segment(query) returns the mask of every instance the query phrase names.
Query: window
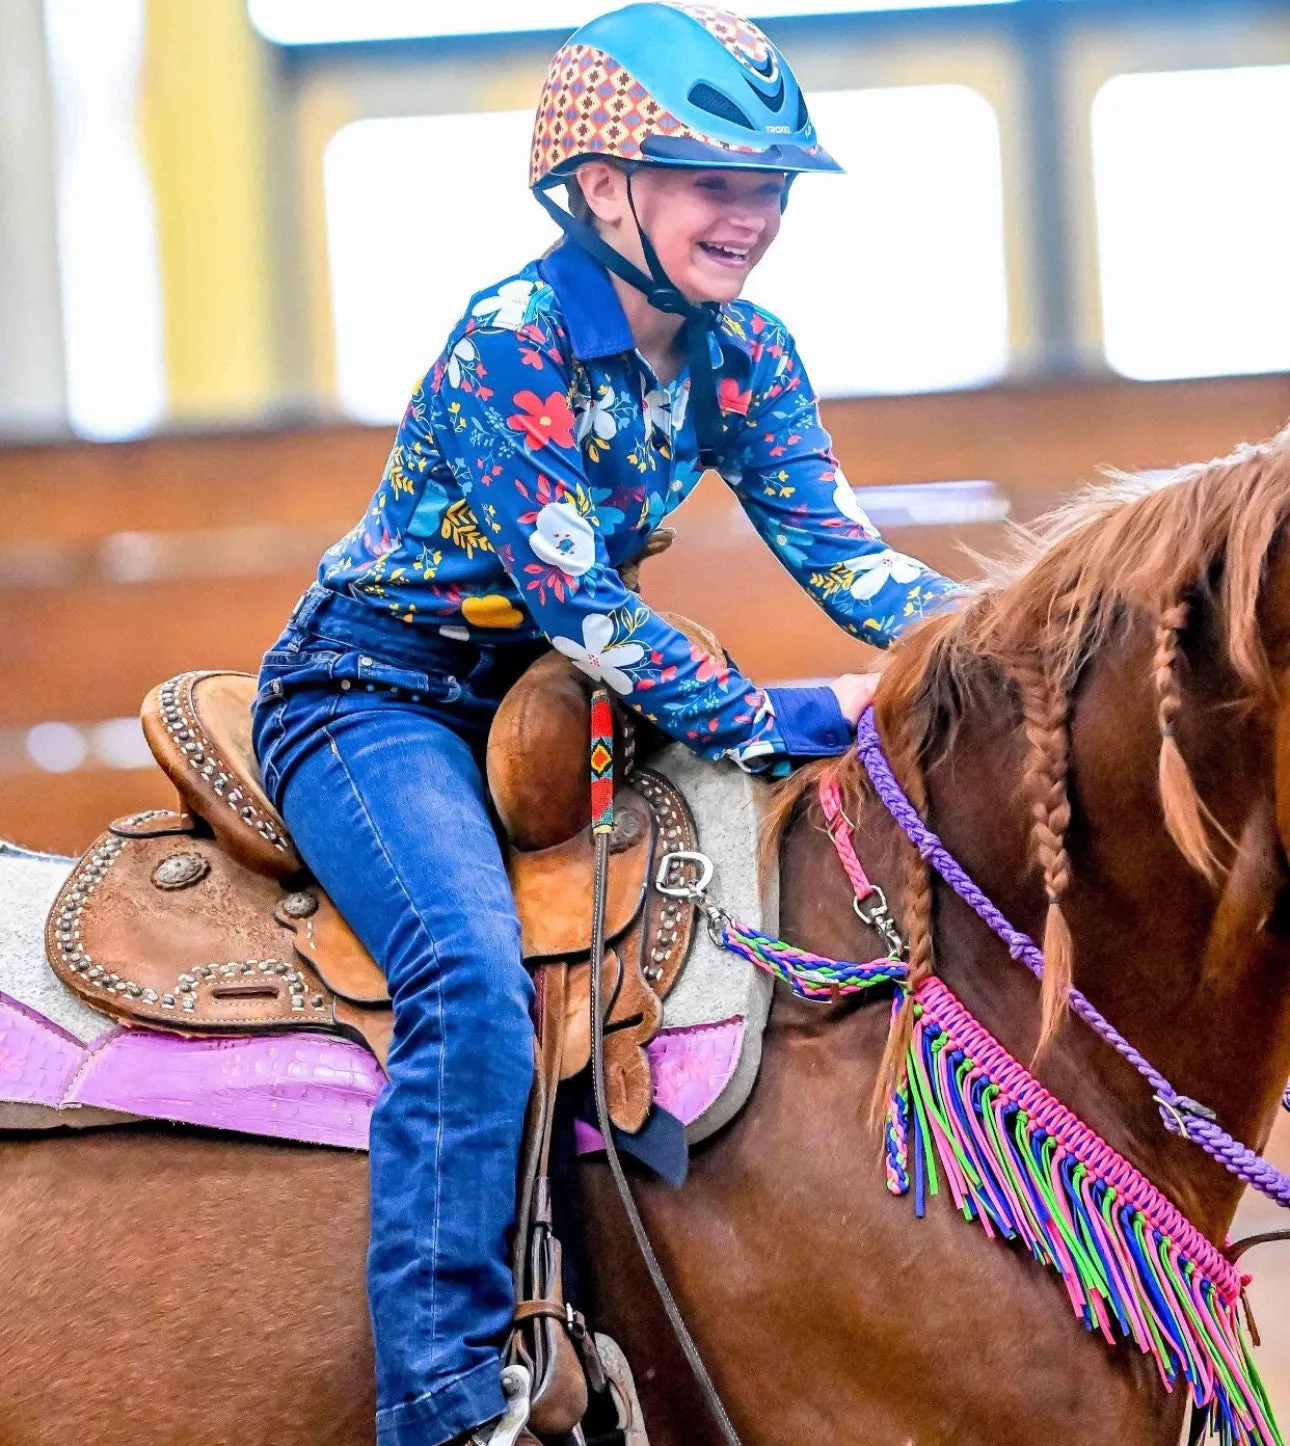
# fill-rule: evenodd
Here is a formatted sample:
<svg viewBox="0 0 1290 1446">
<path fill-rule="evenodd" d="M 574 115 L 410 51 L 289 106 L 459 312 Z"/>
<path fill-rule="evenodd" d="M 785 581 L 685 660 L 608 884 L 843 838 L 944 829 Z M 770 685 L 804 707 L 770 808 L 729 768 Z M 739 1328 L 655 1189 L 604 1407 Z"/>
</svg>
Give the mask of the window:
<svg viewBox="0 0 1290 1446">
<path fill-rule="evenodd" d="M 436 358 L 472 294 L 540 255 L 559 233 L 527 190 L 527 164 L 534 115 L 527 110 L 361 120 L 338 131 L 324 154 L 324 174 L 338 391 L 343 410 L 357 419 L 378 423 L 399 418 L 412 388 Z"/>
<path fill-rule="evenodd" d="M 569 32 L 614 7 L 605 0 L 560 0 L 535 16 L 532 0 L 488 0 L 487 5 L 463 6 L 455 0 L 365 0 L 361 6 L 353 0 L 247 0 L 251 21 L 267 39 L 282 45 L 296 45 L 565 29 Z M 744 7 L 756 20 L 837 13 L 939 9 L 962 4 L 964 0 L 762 0 Z M 973 0 L 978 4 L 1006 4 L 1016 0 Z"/>
<path fill-rule="evenodd" d="M 955 387 L 990 380 L 1007 362 L 1007 313 L 998 128 L 992 108 L 978 92 L 960 85 L 816 94 L 809 102 L 821 136 L 848 171 L 846 176 L 803 176 L 796 185 L 780 239 L 752 278 L 747 294 L 783 317 L 797 338 L 813 382 L 825 394 L 904 392 Z M 412 386 L 436 357 L 471 294 L 541 253 L 558 234 L 525 188 L 531 114 L 526 110 L 359 121 L 338 132 L 325 152 L 324 167 L 339 397 L 347 414 L 375 423 L 398 419 Z"/>
<path fill-rule="evenodd" d="M 813 384 L 824 395 L 929 391 L 981 383 L 997 377 L 1008 364 L 1008 313 L 1003 232 L 1003 191 L 998 123 L 993 109 L 981 93 L 961 84 L 815 93 L 807 98 L 823 144 L 846 167 L 846 176 L 803 176 L 795 183 L 780 238 L 750 280 L 747 294 L 780 316 L 796 337 Z"/>
<path fill-rule="evenodd" d="M 1290 199 L 1284 180 L 1290 165 L 1290 64 L 1227 69 L 1117 75 L 1103 86 L 1092 105 L 1092 134 L 1105 352 L 1111 367 L 1132 378 L 1155 379 L 1290 369 L 1290 272 L 1285 265 Z"/>
<path fill-rule="evenodd" d="M 118 439 L 149 431 L 163 418 L 166 409 L 162 302 L 152 194 L 137 130 L 135 86 L 141 60 L 145 17 L 143 0 L 45 0 L 45 15 L 55 107 L 58 150 L 57 198 L 60 270 L 69 418 L 76 433 L 97 440 Z"/>
</svg>

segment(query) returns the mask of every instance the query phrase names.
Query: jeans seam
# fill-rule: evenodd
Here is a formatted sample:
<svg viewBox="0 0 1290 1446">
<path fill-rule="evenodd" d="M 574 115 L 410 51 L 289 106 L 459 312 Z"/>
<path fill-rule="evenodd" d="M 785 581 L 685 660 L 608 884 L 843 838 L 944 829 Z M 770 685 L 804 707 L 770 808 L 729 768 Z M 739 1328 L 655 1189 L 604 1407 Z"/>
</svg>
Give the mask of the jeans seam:
<svg viewBox="0 0 1290 1446">
<path fill-rule="evenodd" d="M 331 727 L 330 715 L 322 726 L 322 732 L 351 789 L 376 844 L 428 944 L 434 971 L 434 994 L 440 1041 L 444 1039 L 444 1019 L 442 999 L 442 977 L 438 950 L 433 935 L 405 883 L 370 812 L 353 775 L 342 754 Z M 438 1120 L 436 1133 L 433 1223 L 430 1245 L 431 1258 L 429 1304 L 430 1329 L 429 1334 L 431 1346 L 437 1341 L 437 1284 L 438 1238 L 441 1209 L 442 1174 L 437 1165 L 442 1153 L 444 1124 L 445 1060 L 446 1050 L 441 1047 L 438 1052 L 437 1086 L 438 1096 Z"/>
<path fill-rule="evenodd" d="M 277 704 L 270 716 L 266 726 L 266 736 L 270 745 L 266 752 L 266 759 L 262 764 L 262 772 L 266 786 L 266 792 L 272 801 L 278 793 L 281 782 L 279 771 L 272 763 L 272 737 L 269 730 L 275 728 L 280 740 L 285 730 L 285 718 L 286 700 L 284 696 Z"/>
</svg>

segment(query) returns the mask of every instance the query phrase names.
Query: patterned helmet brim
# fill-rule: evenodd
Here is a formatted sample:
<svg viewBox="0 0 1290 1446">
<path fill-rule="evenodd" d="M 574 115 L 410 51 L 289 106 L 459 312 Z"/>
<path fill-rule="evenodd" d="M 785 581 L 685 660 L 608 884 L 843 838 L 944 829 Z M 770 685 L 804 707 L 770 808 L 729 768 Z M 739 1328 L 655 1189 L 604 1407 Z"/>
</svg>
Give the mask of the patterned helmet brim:
<svg viewBox="0 0 1290 1446">
<path fill-rule="evenodd" d="M 725 10 L 682 1 L 674 4 L 640 3 L 602 17 L 578 31 L 551 61 L 537 112 L 530 162 L 530 187 L 545 187 L 563 180 L 586 159 L 607 159 L 680 167 L 773 170 L 790 173 L 842 171 L 841 167 L 819 144 L 791 70 L 759 28 Z M 659 30 L 670 28 L 683 54 L 673 59 Z M 660 99 L 659 91 L 675 95 L 670 107 Z M 648 85 L 639 72 L 653 76 Z M 729 96 L 741 95 L 743 107 Z"/>
</svg>

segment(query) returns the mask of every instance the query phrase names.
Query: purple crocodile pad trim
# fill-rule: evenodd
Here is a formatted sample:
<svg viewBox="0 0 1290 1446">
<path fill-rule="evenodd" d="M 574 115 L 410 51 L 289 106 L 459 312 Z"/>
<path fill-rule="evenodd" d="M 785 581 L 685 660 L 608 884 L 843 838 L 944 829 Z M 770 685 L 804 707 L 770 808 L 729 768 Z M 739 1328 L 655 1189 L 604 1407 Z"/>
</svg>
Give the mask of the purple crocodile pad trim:
<svg viewBox="0 0 1290 1446">
<path fill-rule="evenodd" d="M 4 995 L 0 995 L 0 1097 L 8 1101 L 38 1104 L 59 1108 L 87 1052 L 79 1041 L 33 1011 Z"/>
<path fill-rule="evenodd" d="M 595 1153 L 604 1150 L 604 1142 L 603 1137 L 597 1127 L 579 1119 L 574 1123 L 574 1137 L 576 1153 L 580 1155 Z"/>
<path fill-rule="evenodd" d="M 367 1149 L 370 1114 L 385 1076 L 371 1054 L 357 1043 L 309 1032 L 212 1040 L 191 1038 L 143 1029 L 110 1029 L 89 1048 L 24 1005 L 0 994 L 0 1099 L 61 1109 L 95 1106 L 138 1116 L 302 1142 Z"/>
<path fill-rule="evenodd" d="M 49 1032 L 81 1049 L 87 1048 L 85 1043 L 72 1033 L 42 1014 L 32 1006 L 0 990 L 0 1006 L 24 1017 L 43 1030 Z M 100 1034 L 94 1037 L 95 1044 L 118 1028 L 104 1015 L 104 1028 Z"/>
<path fill-rule="evenodd" d="M 745 1017 L 735 1016 L 727 1020 L 661 1031 L 647 1047 L 653 1075 L 653 1102 L 679 1119 L 685 1125 L 691 1124 L 715 1103 L 735 1073 L 741 1054 L 746 1025 Z M 582 1121 L 575 1121 L 575 1142 L 578 1153 L 585 1154 L 603 1149 L 603 1138 L 594 1126 Z"/>
<path fill-rule="evenodd" d="M 94 1106 L 138 1116 L 275 1138 L 366 1150 L 371 1111 L 384 1083 L 384 1074 L 370 1053 L 356 1043 L 308 1032 L 215 1039 L 192 1038 L 144 1029 L 112 1029 L 88 1048 L 29 1009 L 0 994 L 0 1098 L 57 1109 Z M 712 1106 L 733 1077 L 741 1055 L 746 1021 L 739 1015 L 723 1021 L 663 1031 L 647 1048 L 654 1076 L 654 1101 L 688 1126 Z M 596 1148 L 580 1136 L 581 1149 Z"/>
<path fill-rule="evenodd" d="M 746 1024 L 741 1015 L 723 1021 L 662 1031 L 647 1047 L 653 1075 L 653 1102 L 689 1126 L 713 1105 L 733 1076 L 740 1060 Z"/>
<path fill-rule="evenodd" d="M 217 1129 L 363 1150 L 367 1148 L 370 1115 L 385 1078 L 378 1064 L 366 1049 L 356 1043 L 307 1032 L 211 1040 L 172 1036 L 146 1030 L 123 1030 L 88 1056 L 66 1101 Z"/>
</svg>

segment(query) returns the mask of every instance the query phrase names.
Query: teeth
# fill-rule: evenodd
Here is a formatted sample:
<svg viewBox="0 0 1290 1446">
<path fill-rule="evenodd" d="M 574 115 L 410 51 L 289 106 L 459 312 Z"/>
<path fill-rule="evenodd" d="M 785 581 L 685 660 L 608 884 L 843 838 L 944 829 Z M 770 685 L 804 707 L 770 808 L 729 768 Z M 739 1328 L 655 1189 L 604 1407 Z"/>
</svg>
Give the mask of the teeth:
<svg viewBox="0 0 1290 1446">
<path fill-rule="evenodd" d="M 746 259 L 748 253 L 747 249 L 739 250 L 714 243 L 703 243 L 705 248 L 740 261 Z"/>
</svg>

